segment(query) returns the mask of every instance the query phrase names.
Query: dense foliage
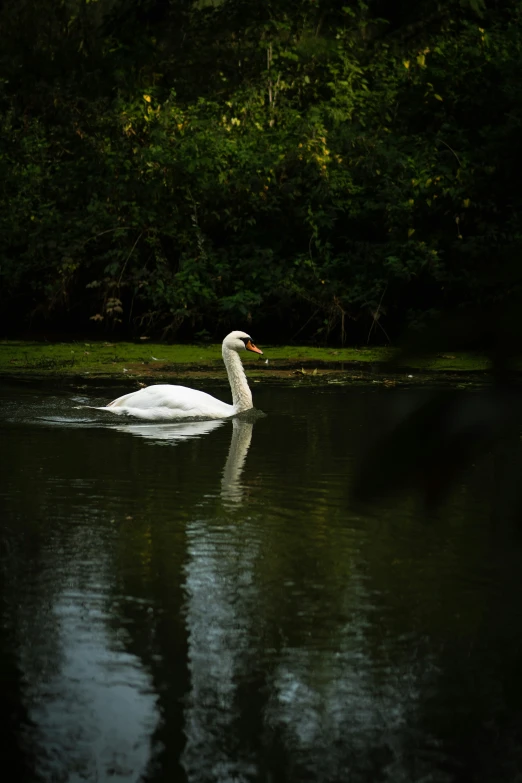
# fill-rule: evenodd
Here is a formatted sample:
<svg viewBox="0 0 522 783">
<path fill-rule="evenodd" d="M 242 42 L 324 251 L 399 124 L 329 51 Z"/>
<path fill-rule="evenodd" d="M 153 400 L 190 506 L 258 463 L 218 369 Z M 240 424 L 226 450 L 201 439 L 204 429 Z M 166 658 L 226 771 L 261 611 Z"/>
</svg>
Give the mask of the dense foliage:
<svg viewBox="0 0 522 783">
<path fill-rule="evenodd" d="M 0 304 L 5 330 L 50 323 L 58 327 L 198 337 L 254 323 L 256 332 L 282 339 L 382 340 L 405 324 L 419 325 L 432 313 L 472 301 L 486 307 L 518 286 L 522 201 L 516 173 L 522 169 L 522 2 L 486 0 L 357 0 L 273 0 L 262 3 L 230 0 L 5 0 L 0 11 Z"/>
</svg>

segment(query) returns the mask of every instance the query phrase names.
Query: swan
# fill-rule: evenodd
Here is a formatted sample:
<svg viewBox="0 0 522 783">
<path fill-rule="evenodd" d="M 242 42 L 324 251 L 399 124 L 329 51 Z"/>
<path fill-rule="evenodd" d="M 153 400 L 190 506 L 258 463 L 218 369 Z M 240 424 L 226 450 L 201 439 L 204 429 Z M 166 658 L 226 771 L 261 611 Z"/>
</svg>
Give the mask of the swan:
<svg viewBox="0 0 522 783">
<path fill-rule="evenodd" d="M 262 355 L 262 351 L 255 345 L 249 335 L 241 331 L 233 331 L 224 338 L 222 345 L 222 354 L 232 393 L 232 406 L 204 392 L 178 385 L 162 384 L 150 386 L 122 396 L 102 407 L 95 408 L 119 415 L 126 414 L 142 419 L 152 420 L 165 419 L 226 419 L 253 408 L 251 393 L 239 354 L 239 352 L 246 350 Z"/>
</svg>

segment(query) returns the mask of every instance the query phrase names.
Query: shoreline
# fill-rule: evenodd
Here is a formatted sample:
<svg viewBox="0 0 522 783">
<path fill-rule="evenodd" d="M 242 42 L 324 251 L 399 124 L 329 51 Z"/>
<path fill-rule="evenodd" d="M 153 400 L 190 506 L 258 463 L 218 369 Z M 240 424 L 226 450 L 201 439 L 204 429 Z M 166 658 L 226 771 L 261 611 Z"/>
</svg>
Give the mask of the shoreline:
<svg viewBox="0 0 522 783">
<path fill-rule="evenodd" d="M 12 340 L 0 342 L 0 381 L 68 382 L 72 385 L 98 383 L 137 386 L 163 382 L 184 384 L 210 381 L 227 385 L 227 380 L 221 357 L 221 345 L 168 345 L 156 343 L 78 342 L 42 343 Z M 484 385 L 491 381 L 488 361 L 483 355 L 461 352 L 440 354 L 409 362 L 407 366 L 391 368 L 388 363 L 395 353 L 392 348 L 328 348 L 304 346 L 262 346 L 263 357 L 246 354 L 242 357 L 248 378 L 253 383 L 268 382 L 320 386 L 332 384 L 347 385 L 423 385 L 444 384 L 470 386 Z"/>
</svg>

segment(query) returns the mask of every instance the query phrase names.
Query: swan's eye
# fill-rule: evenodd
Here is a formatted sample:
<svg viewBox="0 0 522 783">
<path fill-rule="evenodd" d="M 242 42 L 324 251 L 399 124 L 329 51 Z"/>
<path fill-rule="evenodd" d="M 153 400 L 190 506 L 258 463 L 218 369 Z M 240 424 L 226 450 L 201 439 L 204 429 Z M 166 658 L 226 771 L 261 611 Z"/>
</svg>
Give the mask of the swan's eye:
<svg viewBox="0 0 522 783">
<path fill-rule="evenodd" d="M 247 347 L 247 344 L 252 341 L 250 337 L 243 337 L 245 338 L 240 338 L 243 343 L 244 343 L 245 347 Z"/>
</svg>

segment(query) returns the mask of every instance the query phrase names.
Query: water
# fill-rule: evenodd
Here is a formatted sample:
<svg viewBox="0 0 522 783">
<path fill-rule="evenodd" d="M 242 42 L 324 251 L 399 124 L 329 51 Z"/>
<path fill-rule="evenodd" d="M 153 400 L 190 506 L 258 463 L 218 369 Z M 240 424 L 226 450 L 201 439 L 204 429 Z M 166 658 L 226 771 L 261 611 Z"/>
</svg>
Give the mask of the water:
<svg viewBox="0 0 522 783">
<path fill-rule="evenodd" d="M 167 425 L 128 422 L 74 406 L 114 397 L 114 392 L 4 387 L 1 395 L 0 648 L 4 761 L 13 771 L 10 779 L 55 781 L 324 782 L 452 783 L 456 781 L 513 781 L 522 779 L 522 622 L 522 535 L 498 497 L 506 497 L 505 456 L 490 450 L 455 482 L 447 502 L 434 514 L 426 514 L 416 493 L 361 510 L 352 504 L 348 486 L 362 452 L 388 417 L 416 405 L 424 392 L 341 388 L 297 389 L 261 385 L 254 388 L 255 402 L 268 416 L 255 420 Z"/>
</svg>

